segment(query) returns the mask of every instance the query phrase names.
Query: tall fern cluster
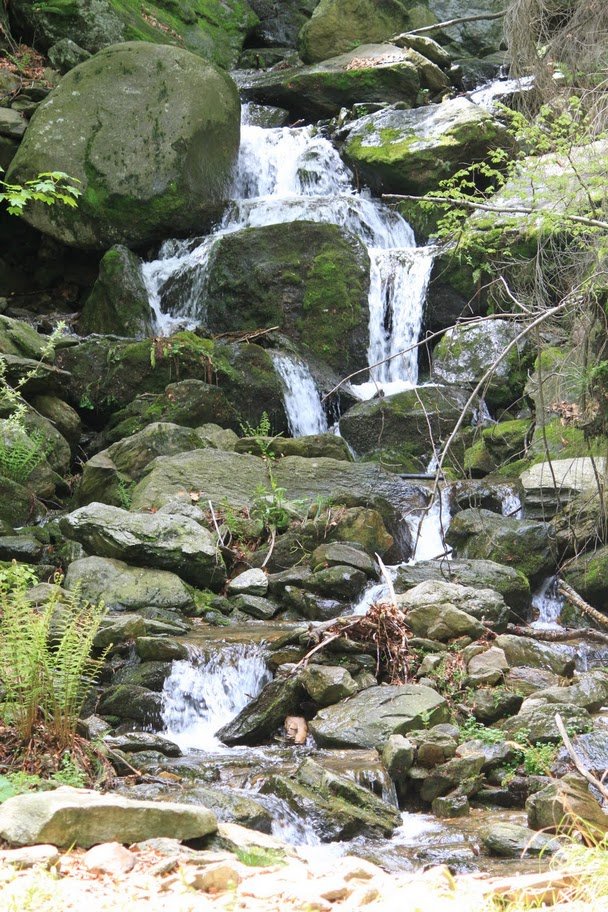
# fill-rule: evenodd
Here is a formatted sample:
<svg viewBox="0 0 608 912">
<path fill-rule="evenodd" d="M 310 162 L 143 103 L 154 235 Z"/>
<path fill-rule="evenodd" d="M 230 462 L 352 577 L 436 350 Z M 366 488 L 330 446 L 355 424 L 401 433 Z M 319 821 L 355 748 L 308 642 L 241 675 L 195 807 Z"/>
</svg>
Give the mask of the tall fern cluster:
<svg viewBox="0 0 608 912">
<path fill-rule="evenodd" d="M 104 612 L 103 604 L 92 604 L 82 600 L 78 592 L 61 590 L 59 578 L 48 589 L 48 596 L 42 605 L 35 606 L 27 595 L 33 581 L 31 571 L 21 565 L 14 564 L 0 574 L 0 717 L 5 723 L 14 727 L 24 741 L 30 740 L 37 725 L 41 723 L 58 746 L 67 748 L 72 744 L 78 719 L 85 697 L 101 668 L 104 656 L 93 658 L 90 653 Z"/>
</svg>

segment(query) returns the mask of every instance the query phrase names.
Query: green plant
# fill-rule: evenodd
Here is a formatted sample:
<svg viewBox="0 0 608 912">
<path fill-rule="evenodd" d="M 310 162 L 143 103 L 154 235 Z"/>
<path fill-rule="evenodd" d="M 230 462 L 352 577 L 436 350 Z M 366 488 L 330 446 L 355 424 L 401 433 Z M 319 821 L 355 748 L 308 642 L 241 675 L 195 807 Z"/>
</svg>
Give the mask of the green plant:
<svg viewBox="0 0 608 912">
<path fill-rule="evenodd" d="M 0 202 L 6 203 L 8 214 L 21 216 L 27 204 L 35 201 L 50 205 L 59 203 L 74 209 L 77 205 L 77 200 L 81 193 L 76 184 L 80 182 L 59 171 L 39 173 L 37 177 L 27 181 L 23 184 L 10 183 L 0 180 Z"/>
<path fill-rule="evenodd" d="M 35 431 L 30 433 L 14 424 L 8 428 L 4 439 L 0 439 L 0 474 L 21 484 L 25 483 L 36 468 L 45 459 L 48 448 L 48 443 L 44 438 L 43 434 Z"/>
<path fill-rule="evenodd" d="M 501 730 L 486 726 L 470 717 L 460 727 L 460 738 L 463 740 L 479 740 L 487 744 L 491 744 L 502 743 L 505 739 L 505 734 Z"/>
<path fill-rule="evenodd" d="M 135 485 L 135 481 L 128 481 L 127 479 L 120 477 L 117 482 L 117 494 L 120 505 L 124 510 L 129 510 L 132 504 L 133 492 Z"/>
<path fill-rule="evenodd" d="M 280 849 L 268 848 L 257 846 L 252 846 L 249 848 L 236 847 L 235 854 L 238 860 L 243 864 L 247 866 L 260 867 L 275 865 L 282 865 L 286 864 L 284 851 Z"/>
<path fill-rule="evenodd" d="M 82 788 L 86 786 L 87 782 L 86 777 L 81 769 L 73 759 L 69 751 L 65 751 L 61 758 L 59 770 L 56 771 L 51 778 L 55 782 L 61 785 L 71 786 L 77 788 Z"/>
<path fill-rule="evenodd" d="M 551 774 L 557 755 L 559 749 L 557 745 L 536 743 L 524 747 L 523 752 L 523 764 L 525 772 L 529 775 L 536 775 L 547 776 Z"/>
<path fill-rule="evenodd" d="M 27 596 L 31 583 L 31 572 L 14 562 L 0 577 L 0 686 L 2 691 L 0 717 L 7 724 L 14 727 L 23 742 L 30 741 L 37 725 L 41 723 L 61 748 L 69 748 L 74 740 L 77 720 L 86 695 L 103 663 L 103 657 L 91 658 L 93 642 L 105 610 L 103 604 L 92 604 L 81 599 L 78 591 L 65 591 L 60 588 L 60 578 L 56 578 L 44 603 L 35 607 Z"/>
</svg>

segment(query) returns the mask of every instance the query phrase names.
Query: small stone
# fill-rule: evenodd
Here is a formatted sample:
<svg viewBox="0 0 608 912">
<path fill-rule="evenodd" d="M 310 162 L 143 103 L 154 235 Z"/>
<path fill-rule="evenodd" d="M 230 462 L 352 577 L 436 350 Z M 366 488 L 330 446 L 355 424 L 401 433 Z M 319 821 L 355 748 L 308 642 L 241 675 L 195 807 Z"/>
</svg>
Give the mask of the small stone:
<svg viewBox="0 0 608 912">
<path fill-rule="evenodd" d="M 87 851 L 82 860 L 87 869 L 94 873 L 109 874 L 115 877 L 127 873 L 132 870 L 135 864 L 135 856 L 126 848 L 117 842 L 97 845 Z"/>
<path fill-rule="evenodd" d="M 220 863 L 209 865 L 202 869 L 197 870 L 194 875 L 188 878 L 188 882 L 191 887 L 195 889 L 210 893 L 222 892 L 235 889 L 241 881 L 241 876 L 236 867 L 226 863 Z"/>
<path fill-rule="evenodd" d="M 304 672 L 301 677 L 302 684 L 311 698 L 320 706 L 328 706 L 336 703 L 356 693 L 359 688 L 347 669 L 339 666 L 332 666 L 310 665 Z"/>
<path fill-rule="evenodd" d="M 8 864 L 19 869 L 25 869 L 37 866 L 42 866 L 49 868 L 57 866 L 60 859 L 60 854 L 55 846 L 42 844 L 15 849 L 2 851 L 0 853 L 0 863 Z"/>
<path fill-rule="evenodd" d="M 468 664 L 468 669 L 469 675 L 475 675 L 489 670 L 496 671 L 506 671 L 510 668 L 503 649 L 493 646 L 480 654 L 473 656 Z"/>
<path fill-rule="evenodd" d="M 397 734 L 389 737 L 389 738 L 382 750 L 382 759 L 392 780 L 402 779 L 413 765 L 415 749 L 413 743 L 401 735 Z"/>
<path fill-rule="evenodd" d="M 449 795 L 441 797 L 436 797 L 432 802 L 432 811 L 435 816 L 443 818 L 452 818 L 468 816 L 470 812 L 470 806 L 466 795 Z"/>
<path fill-rule="evenodd" d="M 247 594 L 257 596 L 265 596 L 268 590 L 268 577 L 264 571 L 256 568 L 252 568 L 240 574 L 233 579 L 229 581 L 226 588 L 228 595 L 236 595 Z"/>
</svg>

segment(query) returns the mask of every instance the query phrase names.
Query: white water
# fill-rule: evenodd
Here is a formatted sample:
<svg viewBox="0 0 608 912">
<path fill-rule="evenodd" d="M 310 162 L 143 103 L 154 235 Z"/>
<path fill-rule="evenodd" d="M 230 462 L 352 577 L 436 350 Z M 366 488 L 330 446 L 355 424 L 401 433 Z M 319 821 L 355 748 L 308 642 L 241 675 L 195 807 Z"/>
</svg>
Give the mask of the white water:
<svg viewBox="0 0 608 912">
<path fill-rule="evenodd" d="M 325 433 L 328 429 L 328 423 L 317 387 L 308 367 L 304 361 L 284 353 L 272 352 L 271 355 L 276 371 L 280 378 L 284 389 L 284 403 L 290 432 L 293 437 Z"/>
<path fill-rule="evenodd" d="M 525 92 L 529 91 L 533 88 L 534 80 L 533 76 L 509 79 L 497 79 L 486 83 L 475 90 L 469 93 L 468 97 L 473 102 L 481 106 L 491 109 L 495 106 L 495 103 L 506 96 L 521 92 Z"/>
<path fill-rule="evenodd" d="M 423 561 L 443 557 L 449 558 L 452 550 L 446 546 L 444 538 L 449 526 L 451 516 L 449 498 L 449 490 L 444 486 L 434 498 L 429 508 L 422 514 L 411 515 L 405 518 L 410 528 L 414 548 L 414 553 L 409 563 L 413 564 Z"/>
<path fill-rule="evenodd" d="M 245 104 L 239 157 L 234 180 L 233 201 L 228 207 L 221 224 L 214 234 L 199 241 L 169 241 L 162 246 L 157 261 L 143 264 L 143 274 L 158 333 L 169 334 L 178 327 L 195 325 L 205 320 L 205 285 L 215 244 L 224 235 L 248 228 L 306 220 L 336 224 L 356 234 L 367 248 L 370 257 L 369 332 L 369 364 L 387 359 L 418 341 L 433 257 L 433 248 L 417 248 L 412 229 L 400 215 L 365 193 L 356 192 L 353 183 L 353 176 L 329 141 L 312 127 L 267 129 L 247 123 L 247 108 Z M 366 399 L 377 391 L 377 384 L 388 392 L 413 386 L 417 383 L 417 353 L 415 349 L 373 370 L 371 379 L 377 382 L 363 385 L 357 393 Z M 167 313 L 166 291 L 179 280 L 178 303 L 171 301 L 172 313 Z"/>
<path fill-rule="evenodd" d="M 564 599 L 557 592 L 557 581 L 556 577 L 549 577 L 543 583 L 540 588 L 534 595 L 532 599 L 532 607 L 538 614 L 536 621 L 530 626 L 539 629 L 562 629 L 558 621 L 561 612 L 564 606 Z"/>
<path fill-rule="evenodd" d="M 184 750 L 218 751 L 226 749 L 216 736 L 216 732 L 235 717 L 262 689 L 273 678 L 265 664 L 263 648 L 256 644 L 218 644 L 217 651 L 210 657 L 195 657 L 174 662 L 170 676 L 166 679 L 162 696 L 162 716 L 166 735 Z"/>
<path fill-rule="evenodd" d="M 523 519 L 524 513 L 521 498 L 517 492 L 512 490 L 505 493 L 502 500 L 501 511 L 503 516 L 519 519 Z"/>
</svg>

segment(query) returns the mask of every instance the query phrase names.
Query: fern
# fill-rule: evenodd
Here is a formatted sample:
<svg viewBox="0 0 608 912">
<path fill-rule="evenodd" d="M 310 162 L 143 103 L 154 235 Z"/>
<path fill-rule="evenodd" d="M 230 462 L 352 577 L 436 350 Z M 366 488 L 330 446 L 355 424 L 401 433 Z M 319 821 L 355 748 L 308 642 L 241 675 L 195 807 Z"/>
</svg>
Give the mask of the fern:
<svg viewBox="0 0 608 912">
<path fill-rule="evenodd" d="M 44 604 L 35 608 L 28 597 L 32 574 L 22 565 L 13 564 L 12 568 L 0 575 L 0 687 L 3 692 L 0 715 L 4 722 L 15 727 L 24 741 L 31 739 L 36 724 L 41 721 L 60 746 L 68 747 L 73 741 L 77 721 L 85 698 L 103 664 L 104 656 L 91 658 L 93 643 L 104 612 L 103 605 L 84 602 L 77 591 L 65 592 L 60 588 L 60 578 L 56 579 Z"/>
</svg>

